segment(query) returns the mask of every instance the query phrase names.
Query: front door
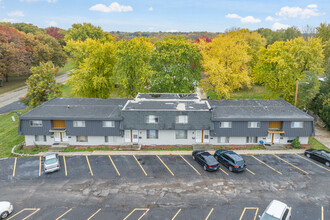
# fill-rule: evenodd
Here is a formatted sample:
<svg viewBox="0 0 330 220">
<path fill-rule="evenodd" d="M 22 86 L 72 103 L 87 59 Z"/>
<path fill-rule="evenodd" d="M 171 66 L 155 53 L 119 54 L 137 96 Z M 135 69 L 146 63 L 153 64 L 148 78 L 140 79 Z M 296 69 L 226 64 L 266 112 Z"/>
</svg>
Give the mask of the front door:
<svg viewBox="0 0 330 220">
<path fill-rule="evenodd" d="M 273 136 L 273 143 L 278 144 L 280 143 L 280 134 L 278 133 L 274 133 Z"/>
<path fill-rule="evenodd" d="M 59 132 L 55 132 L 54 134 L 54 138 L 55 142 L 61 142 L 61 136 Z"/>
<path fill-rule="evenodd" d="M 124 137 L 125 135 L 125 142 L 131 142 L 131 130 L 125 130 Z"/>
<path fill-rule="evenodd" d="M 209 143 L 209 130 L 204 130 L 203 133 L 203 142 L 205 143 Z"/>
<path fill-rule="evenodd" d="M 272 143 L 272 133 L 268 133 L 267 137 L 266 138 L 266 143 Z"/>
<path fill-rule="evenodd" d="M 68 138 L 66 134 L 66 132 L 62 132 L 64 133 L 61 133 L 62 137 L 62 142 L 68 142 Z"/>
<path fill-rule="evenodd" d="M 195 134 L 196 143 L 201 143 L 202 141 L 202 131 L 200 130 L 196 130 L 196 136 Z"/>
<path fill-rule="evenodd" d="M 138 135 L 138 130 L 132 130 L 132 142 L 134 143 L 138 143 L 138 138 L 139 140 Z"/>
</svg>

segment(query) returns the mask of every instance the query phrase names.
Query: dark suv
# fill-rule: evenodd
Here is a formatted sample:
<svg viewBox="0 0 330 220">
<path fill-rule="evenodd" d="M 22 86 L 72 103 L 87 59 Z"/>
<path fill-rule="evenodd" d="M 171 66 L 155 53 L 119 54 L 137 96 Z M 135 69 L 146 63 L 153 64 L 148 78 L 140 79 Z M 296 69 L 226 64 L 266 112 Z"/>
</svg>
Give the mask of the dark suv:
<svg viewBox="0 0 330 220">
<path fill-rule="evenodd" d="M 222 149 L 218 150 L 217 150 L 214 155 L 215 159 L 225 166 L 232 172 L 240 172 L 245 170 L 246 166 L 246 164 L 243 158 L 239 155 L 232 151 L 229 151 Z"/>
</svg>

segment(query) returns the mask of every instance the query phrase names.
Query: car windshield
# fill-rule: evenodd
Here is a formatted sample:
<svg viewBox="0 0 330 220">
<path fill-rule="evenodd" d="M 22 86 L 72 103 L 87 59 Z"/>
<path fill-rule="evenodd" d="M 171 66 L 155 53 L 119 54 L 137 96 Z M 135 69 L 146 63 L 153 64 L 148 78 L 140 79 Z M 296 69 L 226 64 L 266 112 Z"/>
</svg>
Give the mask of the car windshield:
<svg viewBox="0 0 330 220">
<path fill-rule="evenodd" d="M 212 164 L 216 164 L 219 162 L 212 156 L 204 156 L 204 157 L 206 161 L 206 163 L 211 165 Z"/>
<path fill-rule="evenodd" d="M 272 216 L 266 213 L 266 214 L 263 215 L 261 219 L 262 220 L 279 220 L 279 219 Z"/>
<path fill-rule="evenodd" d="M 53 164 L 57 162 L 57 159 L 55 158 L 51 158 L 53 159 L 49 159 L 45 161 L 45 164 L 48 165 Z"/>
<path fill-rule="evenodd" d="M 320 152 L 327 157 L 330 158 L 330 153 L 328 153 L 325 151 Z"/>
</svg>

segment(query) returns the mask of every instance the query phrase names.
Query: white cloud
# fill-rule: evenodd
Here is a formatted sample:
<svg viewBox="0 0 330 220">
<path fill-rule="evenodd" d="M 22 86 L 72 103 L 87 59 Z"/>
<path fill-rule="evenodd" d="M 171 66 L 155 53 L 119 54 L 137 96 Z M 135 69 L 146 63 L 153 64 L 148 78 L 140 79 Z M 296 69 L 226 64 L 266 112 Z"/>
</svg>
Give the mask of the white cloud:
<svg viewBox="0 0 330 220">
<path fill-rule="evenodd" d="M 275 21 L 275 18 L 271 17 L 272 16 L 267 16 L 265 20 L 268 21 Z"/>
<path fill-rule="evenodd" d="M 11 22 L 12 23 L 17 22 L 19 21 L 13 18 L 5 18 L 1 21 L 6 22 Z"/>
<path fill-rule="evenodd" d="M 56 27 L 57 25 L 58 24 L 54 21 L 46 21 L 47 26 L 50 27 Z"/>
<path fill-rule="evenodd" d="M 148 9 L 149 11 L 153 11 L 155 9 L 153 7 L 149 7 Z"/>
<path fill-rule="evenodd" d="M 178 30 L 177 29 L 174 29 L 165 31 L 166 32 L 178 32 Z"/>
<path fill-rule="evenodd" d="M 259 23 L 262 21 L 259 19 L 255 18 L 252 16 L 250 16 L 242 17 L 236 14 L 227 14 L 226 16 L 227 18 L 236 19 L 240 19 L 241 23 Z"/>
<path fill-rule="evenodd" d="M 103 4 L 97 4 L 89 8 L 89 10 L 94 11 L 99 11 L 107 13 L 114 12 L 126 12 L 133 11 L 133 8 L 130 6 L 121 5 L 117 2 L 114 2 L 107 6 Z"/>
<path fill-rule="evenodd" d="M 318 10 L 317 5 L 313 4 L 309 5 L 308 4 L 307 8 L 294 7 L 290 7 L 286 6 L 287 7 L 282 7 L 279 12 L 276 13 L 276 15 L 282 17 L 287 18 L 298 18 L 296 17 L 305 18 L 311 18 L 309 17 L 324 15 L 324 13 L 320 13 Z"/>
<path fill-rule="evenodd" d="M 292 27 L 289 25 L 287 25 L 276 22 L 276 23 L 273 24 L 272 29 L 275 30 L 286 29 Z"/>
<path fill-rule="evenodd" d="M 8 16 L 15 17 L 24 17 L 24 13 L 21 11 L 15 11 L 7 13 Z"/>
</svg>

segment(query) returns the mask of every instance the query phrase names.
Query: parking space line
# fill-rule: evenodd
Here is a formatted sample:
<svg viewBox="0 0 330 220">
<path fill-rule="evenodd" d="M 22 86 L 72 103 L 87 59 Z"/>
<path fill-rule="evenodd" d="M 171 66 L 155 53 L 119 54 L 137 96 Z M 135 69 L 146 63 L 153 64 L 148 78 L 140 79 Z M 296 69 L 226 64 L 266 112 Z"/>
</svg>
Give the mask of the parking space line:
<svg viewBox="0 0 330 220">
<path fill-rule="evenodd" d="M 92 219 L 97 213 L 101 211 L 101 209 L 99 209 L 86 220 L 88 220 Z"/>
<path fill-rule="evenodd" d="M 239 220 L 243 220 L 242 219 L 244 215 L 246 210 L 256 210 L 255 213 L 253 220 L 255 220 L 258 213 L 259 208 L 257 207 L 245 207 L 239 219 Z"/>
<path fill-rule="evenodd" d="M 247 171 L 254 175 L 256 174 L 247 168 L 246 169 Z"/>
<path fill-rule="evenodd" d="M 215 208 L 212 208 L 209 213 L 205 219 L 205 220 L 209 220 L 208 219 L 212 213 L 214 209 Z"/>
<path fill-rule="evenodd" d="M 226 172 L 221 168 L 219 168 L 221 171 L 227 175 L 230 175 Z"/>
<path fill-rule="evenodd" d="M 181 209 L 179 209 L 172 219 L 173 220 L 174 220 L 181 211 Z"/>
<path fill-rule="evenodd" d="M 41 174 L 41 155 L 39 158 L 39 177 Z"/>
<path fill-rule="evenodd" d="M 65 176 L 67 176 L 67 169 L 65 156 L 63 156 L 64 165 L 65 169 Z"/>
<path fill-rule="evenodd" d="M 321 206 L 321 220 L 324 220 L 324 208 L 325 207 Z"/>
<path fill-rule="evenodd" d="M 123 220 L 125 220 L 132 214 L 136 211 L 145 211 L 140 217 L 138 220 L 142 219 L 143 216 L 147 214 L 147 212 L 151 209 L 145 208 L 135 208 L 132 212 L 127 215 Z"/>
<path fill-rule="evenodd" d="M 156 155 L 157 157 L 163 164 L 168 170 L 172 175 L 173 176 L 175 175 L 173 173 L 168 167 L 158 155 Z"/>
<path fill-rule="evenodd" d="M 303 172 L 306 174 L 310 174 L 309 173 L 303 170 L 292 164 L 285 160 L 274 154 L 272 154 L 272 155 L 285 162 L 290 165 Z"/>
<path fill-rule="evenodd" d="M 15 176 L 16 166 L 17 161 L 17 157 L 15 157 L 13 171 L 13 175 L 12 173 L 13 177 Z"/>
<path fill-rule="evenodd" d="M 86 154 L 86 160 L 88 164 L 90 171 L 90 172 L 93 177 L 93 172 L 91 166 L 89 162 L 88 156 Z"/>
<path fill-rule="evenodd" d="M 200 175 L 202 175 L 195 169 L 197 168 L 195 168 L 181 155 L 179 155 L 186 163 Z"/>
<path fill-rule="evenodd" d="M 21 220 L 24 220 L 28 218 L 40 210 L 40 208 L 25 208 L 23 209 L 14 215 L 8 218 L 7 220 L 9 220 L 13 218 L 21 213 L 25 211 L 35 211 L 23 219 Z"/>
<path fill-rule="evenodd" d="M 117 168 L 112 159 L 110 155 L 109 154 L 109 158 L 116 171 L 118 175 L 119 177 L 120 175 L 120 174 Z"/>
<path fill-rule="evenodd" d="M 62 215 L 55 219 L 58 220 L 64 216 L 72 210 L 72 208 L 68 210 L 62 214 Z"/>
<path fill-rule="evenodd" d="M 144 173 L 146 177 L 147 175 L 147 174 L 144 169 L 135 156 L 136 155 L 132 155 L 135 159 L 138 164 Z"/>
<path fill-rule="evenodd" d="M 303 157 L 297 154 L 294 155 L 296 155 L 303 159 L 316 165 L 330 172 L 330 169 L 328 169 L 314 162 L 309 159 Z"/>
<path fill-rule="evenodd" d="M 270 166 L 259 159 L 252 155 L 249 155 L 261 163 L 267 166 L 268 167 L 281 175 L 283 174 L 279 171 Z"/>
</svg>

